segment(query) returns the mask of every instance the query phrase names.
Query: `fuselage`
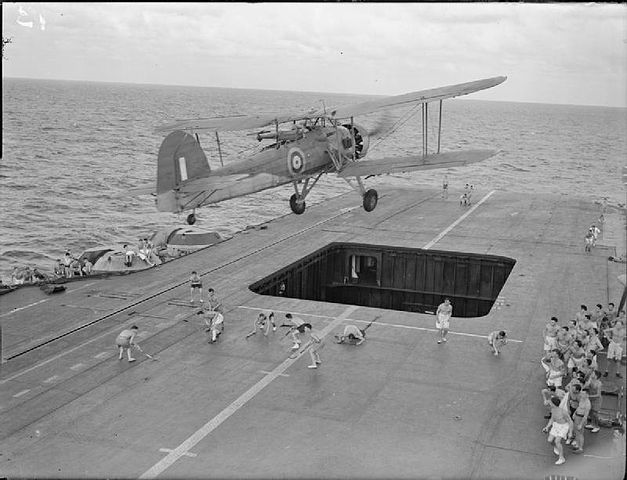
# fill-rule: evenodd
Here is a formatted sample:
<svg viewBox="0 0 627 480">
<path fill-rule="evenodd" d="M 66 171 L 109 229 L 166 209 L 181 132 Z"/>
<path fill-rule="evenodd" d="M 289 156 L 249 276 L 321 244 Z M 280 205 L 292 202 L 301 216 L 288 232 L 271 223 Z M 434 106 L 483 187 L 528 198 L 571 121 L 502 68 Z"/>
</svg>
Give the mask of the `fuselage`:
<svg viewBox="0 0 627 480">
<path fill-rule="evenodd" d="M 343 127 L 327 127 L 317 126 L 292 140 L 280 140 L 274 144 L 266 147 L 261 151 L 248 158 L 230 162 L 226 167 L 210 171 L 206 176 L 186 179 L 179 182 L 178 187 L 157 194 L 157 205 L 160 211 L 180 212 L 286 184 L 302 180 L 333 169 L 333 161 L 329 152 L 337 153 L 338 149 L 345 154 L 353 147 L 349 131 Z"/>
</svg>

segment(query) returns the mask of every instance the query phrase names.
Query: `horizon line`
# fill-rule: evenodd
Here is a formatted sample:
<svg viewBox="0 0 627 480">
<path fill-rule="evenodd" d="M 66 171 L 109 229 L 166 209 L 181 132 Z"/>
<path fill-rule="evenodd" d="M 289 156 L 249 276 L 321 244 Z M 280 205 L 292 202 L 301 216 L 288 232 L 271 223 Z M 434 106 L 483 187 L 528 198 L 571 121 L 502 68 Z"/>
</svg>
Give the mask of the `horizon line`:
<svg viewBox="0 0 627 480">
<path fill-rule="evenodd" d="M 180 84 L 171 84 L 123 81 L 84 80 L 53 78 L 31 77 L 18 77 L 2 75 L 2 80 L 8 79 L 15 80 L 40 80 L 49 81 L 93 83 L 131 85 L 141 85 L 167 87 L 209 88 L 218 89 L 252 90 L 278 92 L 310 93 L 323 94 L 357 96 L 385 97 L 390 95 L 359 93 L 333 92 L 326 92 L 306 90 L 283 90 L 263 88 L 239 87 L 231 87 L 200 85 Z M 507 103 L 570 106 L 589 107 L 627 109 L 627 104 L 622 106 L 616 106 L 593 104 L 552 103 L 537 101 L 503 100 L 493 100 L 466 98 L 455 98 L 450 99 Z"/>
</svg>

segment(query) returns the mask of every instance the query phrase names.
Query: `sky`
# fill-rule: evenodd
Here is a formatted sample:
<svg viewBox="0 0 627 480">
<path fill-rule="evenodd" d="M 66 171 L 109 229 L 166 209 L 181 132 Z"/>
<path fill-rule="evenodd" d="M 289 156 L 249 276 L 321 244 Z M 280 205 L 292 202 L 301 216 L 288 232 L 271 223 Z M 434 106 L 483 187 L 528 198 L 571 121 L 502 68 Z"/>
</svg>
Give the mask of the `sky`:
<svg viewBox="0 0 627 480">
<path fill-rule="evenodd" d="M 302 91 L 391 95 L 503 75 L 509 79 L 498 87 L 473 94 L 472 99 L 627 107 L 627 4 L 564 3 L 554 4 L 499 3 L 42 3 L 2 3 L 3 37 L 13 39 L 4 52 L 2 77 L 16 77 Z"/>
</svg>

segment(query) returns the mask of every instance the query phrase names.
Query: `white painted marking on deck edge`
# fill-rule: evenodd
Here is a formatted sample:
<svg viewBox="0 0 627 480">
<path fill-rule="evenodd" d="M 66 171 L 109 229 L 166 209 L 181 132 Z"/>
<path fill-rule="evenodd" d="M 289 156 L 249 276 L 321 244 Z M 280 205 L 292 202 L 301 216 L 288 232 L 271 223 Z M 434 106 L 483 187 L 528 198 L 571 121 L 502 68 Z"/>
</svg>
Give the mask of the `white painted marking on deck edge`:
<svg viewBox="0 0 627 480">
<path fill-rule="evenodd" d="M 288 358 L 275 368 L 269 375 L 265 376 L 224 409 L 217 415 L 200 428 L 166 456 L 141 475 L 139 479 L 154 478 L 171 466 L 182 456 L 196 445 L 255 396 L 299 359 L 300 355 L 294 359 Z M 347 308 L 344 312 L 328 325 L 320 331 L 320 336 L 323 338 L 332 330 L 348 317 L 359 306 L 352 306 Z"/>
</svg>

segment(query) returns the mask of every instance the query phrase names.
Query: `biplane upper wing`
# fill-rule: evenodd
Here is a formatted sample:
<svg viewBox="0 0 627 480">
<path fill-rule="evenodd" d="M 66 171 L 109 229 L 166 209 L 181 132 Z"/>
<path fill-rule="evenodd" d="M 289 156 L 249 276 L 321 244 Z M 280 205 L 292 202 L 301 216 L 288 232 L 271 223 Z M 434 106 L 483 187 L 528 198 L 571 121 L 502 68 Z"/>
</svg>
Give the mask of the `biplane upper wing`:
<svg viewBox="0 0 627 480">
<path fill-rule="evenodd" d="M 377 175 L 392 173 L 397 173 L 442 168 L 448 168 L 462 166 L 482 161 L 493 156 L 499 152 L 492 150 L 466 150 L 462 151 L 446 152 L 424 156 L 420 155 L 396 158 L 392 157 L 354 162 L 347 165 L 337 174 L 341 177 L 345 177 Z"/>
<path fill-rule="evenodd" d="M 330 116 L 338 118 L 347 118 L 386 109 L 391 109 L 414 103 L 425 103 L 468 94 L 495 86 L 505 81 L 507 77 L 501 76 L 459 84 L 419 91 L 396 96 L 383 97 L 383 98 L 352 105 L 329 109 L 311 110 L 305 113 L 293 113 L 231 116 L 196 119 L 180 120 L 176 122 L 156 127 L 154 131 L 159 132 L 180 130 L 191 131 L 200 131 L 204 130 L 220 132 L 225 131 L 236 131 L 260 128 L 276 123 L 281 123 Z"/>
<path fill-rule="evenodd" d="M 409 104 L 422 103 L 426 103 L 469 94 L 478 91 L 493 87 L 505 81 L 506 75 L 464 83 L 413 92 L 396 96 L 386 97 L 353 105 L 331 109 L 327 108 L 330 115 L 339 118 L 347 118 L 366 114 L 381 110 L 401 107 Z M 309 116 L 323 116 L 325 112 L 319 111 Z"/>
</svg>

